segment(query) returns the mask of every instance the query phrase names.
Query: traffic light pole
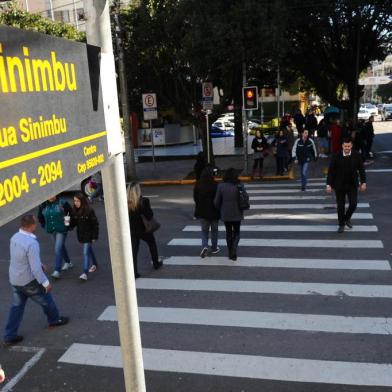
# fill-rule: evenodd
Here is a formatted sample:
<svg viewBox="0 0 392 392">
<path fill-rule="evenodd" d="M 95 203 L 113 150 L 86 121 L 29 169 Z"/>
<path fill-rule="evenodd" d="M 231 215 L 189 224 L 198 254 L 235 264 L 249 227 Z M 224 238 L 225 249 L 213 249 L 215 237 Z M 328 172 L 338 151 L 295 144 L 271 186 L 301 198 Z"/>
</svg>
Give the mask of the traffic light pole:
<svg viewBox="0 0 392 392">
<path fill-rule="evenodd" d="M 244 143 L 243 141 L 244 161 L 244 175 L 248 175 L 249 171 L 248 164 L 248 139 L 247 122 L 245 106 L 245 103 L 243 102 L 242 112 L 243 126 L 243 137 Z M 243 86 L 244 88 L 247 84 L 246 69 L 246 64 L 247 63 L 243 62 Z"/>
</svg>

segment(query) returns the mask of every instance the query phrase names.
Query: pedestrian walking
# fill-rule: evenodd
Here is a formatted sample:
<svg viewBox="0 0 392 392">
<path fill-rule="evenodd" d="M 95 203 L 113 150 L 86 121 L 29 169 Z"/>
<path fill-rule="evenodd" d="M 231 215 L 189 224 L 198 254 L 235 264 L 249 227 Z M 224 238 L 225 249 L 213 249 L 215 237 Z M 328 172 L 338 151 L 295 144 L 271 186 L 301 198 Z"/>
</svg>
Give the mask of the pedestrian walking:
<svg viewBox="0 0 392 392">
<path fill-rule="evenodd" d="M 158 251 L 156 241 L 153 232 L 147 231 L 144 220 L 151 221 L 153 220 L 153 212 L 148 198 L 142 197 L 140 185 L 134 181 L 127 188 L 127 194 L 129 218 L 132 241 L 132 249 L 135 279 L 141 276 L 138 272 L 138 261 L 137 257 L 140 244 L 140 239 L 147 243 L 151 256 L 153 265 L 155 269 L 159 269 L 163 264 L 158 255 Z"/>
<path fill-rule="evenodd" d="M 292 124 L 290 123 L 286 128 L 284 132 L 288 142 L 288 154 L 287 159 L 285 165 L 285 170 L 287 173 L 289 166 L 292 162 L 291 152 L 295 141 L 294 132 Z"/>
<path fill-rule="evenodd" d="M 371 151 L 373 143 L 374 135 L 374 127 L 373 129 L 374 116 L 370 116 L 368 121 L 365 123 L 364 130 L 364 137 L 365 141 L 364 145 L 365 149 L 365 155 L 364 153 L 365 159 L 367 161 L 374 156 L 373 155 Z"/>
<path fill-rule="evenodd" d="M 205 167 L 206 167 L 207 163 L 204 152 L 199 152 L 197 156 L 196 161 L 194 165 L 194 171 L 196 180 L 199 180 L 202 172 Z"/>
<path fill-rule="evenodd" d="M 309 111 L 305 119 L 305 129 L 307 129 L 309 133 L 309 137 L 312 138 L 313 138 L 316 130 L 317 130 L 317 126 L 318 124 L 316 116 L 315 117 L 313 110 Z"/>
<path fill-rule="evenodd" d="M 199 257 L 205 258 L 208 254 L 209 250 L 208 246 L 209 234 L 211 231 L 211 248 L 210 253 L 214 255 L 218 253 L 221 249 L 218 246 L 218 234 L 219 210 L 214 206 L 214 201 L 217 189 L 217 184 L 214 180 L 213 168 L 209 165 L 203 169 L 200 179 L 195 184 L 193 195 L 195 203 L 195 216 L 200 220 L 202 239 L 202 249 Z"/>
<path fill-rule="evenodd" d="M 330 127 L 331 148 L 331 153 L 333 154 L 338 152 L 341 150 L 342 140 L 342 131 L 339 119 L 335 119 L 332 123 Z"/>
<path fill-rule="evenodd" d="M 300 138 L 295 141 L 292 151 L 292 156 L 294 163 L 299 165 L 301 178 L 301 190 L 304 191 L 306 190 L 307 182 L 307 175 L 309 167 L 310 162 L 317 159 L 317 152 L 314 141 L 310 137 L 309 139 L 308 131 L 304 130 Z"/>
<path fill-rule="evenodd" d="M 237 174 L 234 168 L 229 168 L 225 173 L 223 177 L 223 183 L 219 183 L 214 202 L 215 206 L 220 210 L 220 219 L 224 222 L 226 230 L 226 240 L 229 258 L 234 261 L 237 260 L 237 250 L 240 239 L 240 229 L 241 221 L 244 216 L 243 211 L 239 207 L 239 188 L 246 193 L 244 186 L 240 182 Z"/>
<path fill-rule="evenodd" d="M 329 127 L 328 121 L 324 118 L 323 118 L 318 125 L 317 130 L 317 137 L 319 149 L 320 154 L 319 155 L 320 158 L 326 158 L 328 157 L 329 147 L 328 137 Z"/>
<path fill-rule="evenodd" d="M 70 260 L 65 244 L 69 228 L 72 211 L 72 209 L 69 203 L 63 199 L 57 196 L 53 196 L 39 206 L 38 215 L 39 222 L 46 232 L 52 235 L 54 241 L 55 259 L 55 263 L 54 270 L 51 276 L 56 279 L 60 279 L 60 272 L 65 271 L 73 267 L 73 265 Z M 63 260 L 64 260 L 64 264 L 62 265 Z"/>
<path fill-rule="evenodd" d="M 281 176 L 285 173 L 284 172 L 286 166 L 288 155 L 289 157 L 288 141 L 287 137 L 284 134 L 284 130 L 281 129 L 278 133 L 278 135 L 275 140 L 276 154 L 276 166 L 277 164 L 276 174 Z"/>
<path fill-rule="evenodd" d="M 29 298 L 41 306 L 47 318 L 49 327 L 55 327 L 64 325 L 68 323 L 69 318 L 64 316 L 60 316 L 58 309 L 50 292 L 52 287 L 44 272 L 45 268 L 41 262 L 39 244 L 35 235 L 36 227 L 36 218 L 32 215 L 26 215 L 21 218 L 21 226 L 19 232 L 13 235 L 10 241 L 10 256 L 9 279 L 13 293 L 13 299 L 4 333 L 4 344 L 9 346 L 18 343 L 23 340 L 23 337 L 17 334 L 18 330 L 23 318 L 26 303 Z"/>
<path fill-rule="evenodd" d="M 297 130 L 298 136 L 299 138 L 302 133 L 304 128 L 305 122 L 305 118 L 303 115 L 301 110 L 299 108 L 297 112 L 294 116 L 294 122 Z"/>
<path fill-rule="evenodd" d="M 266 139 L 260 130 L 256 130 L 255 136 L 252 142 L 251 147 L 254 151 L 253 158 L 254 160 L 252 174 L 252 178 L 256 178 L 256 174 L 258 171 L 258 175 L 261 179 L 263 175 L 263 166 L 264 158 L 267 153 L 268 149 L 268 144 Z"/>
<path fill-rule="evenodd" d="M 352 149 L 353 145 L 351 138 L 345 138 L 342 144 L 342 151 L 334 154 L 331 160 L 328 171 L 326 190 L 330 194 L 334 189 L 336 197 L 338 220 L 338 232 L 343 234 L 345 227 L 352 228 L 351 218 L 357 206 L 358 192 L 358 185 L 361 192 L 366 190 L 366 175 L 362 158 L 358 152 Z M 345 208 L 346 196 L 349 204 L 347 211 Z"/>
<path fill-rule="evenodd" d="M 83 272 L 79 278 L 83 281 L 87 281 L 88 277 L 88 274 L 96 271 L 98 266 L 95 254 L 94 253 L 92 244 L 97 241 L 99 232 L 99 224 L 94 209 L 90 206 L 86 197 L 81 193 L 79 193 L 74 196 L 73 200 L 74 202 L 72 211 L 71 228 L 76 227 L 78 241 L 83 245 Z"/>
</svg>

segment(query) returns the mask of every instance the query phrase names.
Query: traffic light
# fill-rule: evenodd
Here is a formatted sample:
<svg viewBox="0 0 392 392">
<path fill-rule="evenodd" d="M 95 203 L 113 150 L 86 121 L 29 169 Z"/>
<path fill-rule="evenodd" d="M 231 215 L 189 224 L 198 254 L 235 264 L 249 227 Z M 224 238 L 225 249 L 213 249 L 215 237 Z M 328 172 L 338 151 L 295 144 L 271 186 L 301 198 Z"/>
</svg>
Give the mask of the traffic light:
<svg viewBox="0 0 392 392">
<path fill-rule="evenodd" d="M 245 110 L 257 110 L 258 108 L 258 87 L 256 86 L 251 86 L 247 87 L 243 87 L 243 106 Z"/>
</svg>

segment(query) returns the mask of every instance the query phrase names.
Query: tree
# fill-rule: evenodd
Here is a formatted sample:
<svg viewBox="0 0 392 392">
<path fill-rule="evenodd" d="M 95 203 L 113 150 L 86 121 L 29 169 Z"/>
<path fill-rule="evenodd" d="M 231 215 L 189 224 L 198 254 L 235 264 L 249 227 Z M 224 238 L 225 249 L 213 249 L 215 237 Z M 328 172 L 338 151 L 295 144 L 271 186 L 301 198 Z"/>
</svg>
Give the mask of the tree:
<svg viewBox="0 0 392 392">
<path fill-rule="evenodd" d="M 326 101 L 348 112 L 349 117 L 356 119 L 356 112 L 360 96 L 363 94 L 363 87 L 358 86 L 358 75 L 363 70 L 374 60 L 383 59 L 391 47 L 392 33 L 390 26 L 392 22 L 392 3 L 384 0 L 345 0 L 321 1 L 285 0 L 285 12 L 289 12 L 294 23 L 287 31 L 286 36 L 290 43 L 290 58 L 294 65 L 316 89 L 318 94 Z"/>
<path fill-rule="evenodd" d="M 79 31 L 71 25 L 60 22 L 55 22 L 45 18 L 38 14 L 31 14 L 23 10 L 14 2 L 9 2 L 0 12 L 0 23 L 6 25 L 22 29 L 35 31 L 58 37 L 79 41 L 85 41 L 85 34 Z"/>
<path fill-rule="evenodd" d="M 381 85 L 377 88 L 376 93 L 376 95 L 380 96 L 383 102 L 391 102 L 392 100 L 392 83 L 387 84 Z"/>
</svg>

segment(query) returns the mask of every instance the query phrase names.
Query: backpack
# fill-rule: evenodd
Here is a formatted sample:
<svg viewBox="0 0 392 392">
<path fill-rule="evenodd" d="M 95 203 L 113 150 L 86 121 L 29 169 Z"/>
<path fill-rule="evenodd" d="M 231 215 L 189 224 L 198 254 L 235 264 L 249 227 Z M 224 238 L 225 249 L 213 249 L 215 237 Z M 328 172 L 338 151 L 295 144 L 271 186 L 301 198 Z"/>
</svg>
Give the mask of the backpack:
<svg viewBox="0 0 392 392">
<path fill-rule="evenodd" d="M 247 210 L 250 208 L 249 196 L 245 190 L 244 186 L 241 184 L 240 183 L 237 187 L 238 191 L 238 203 L 240 211 Z"/>
</svg>

